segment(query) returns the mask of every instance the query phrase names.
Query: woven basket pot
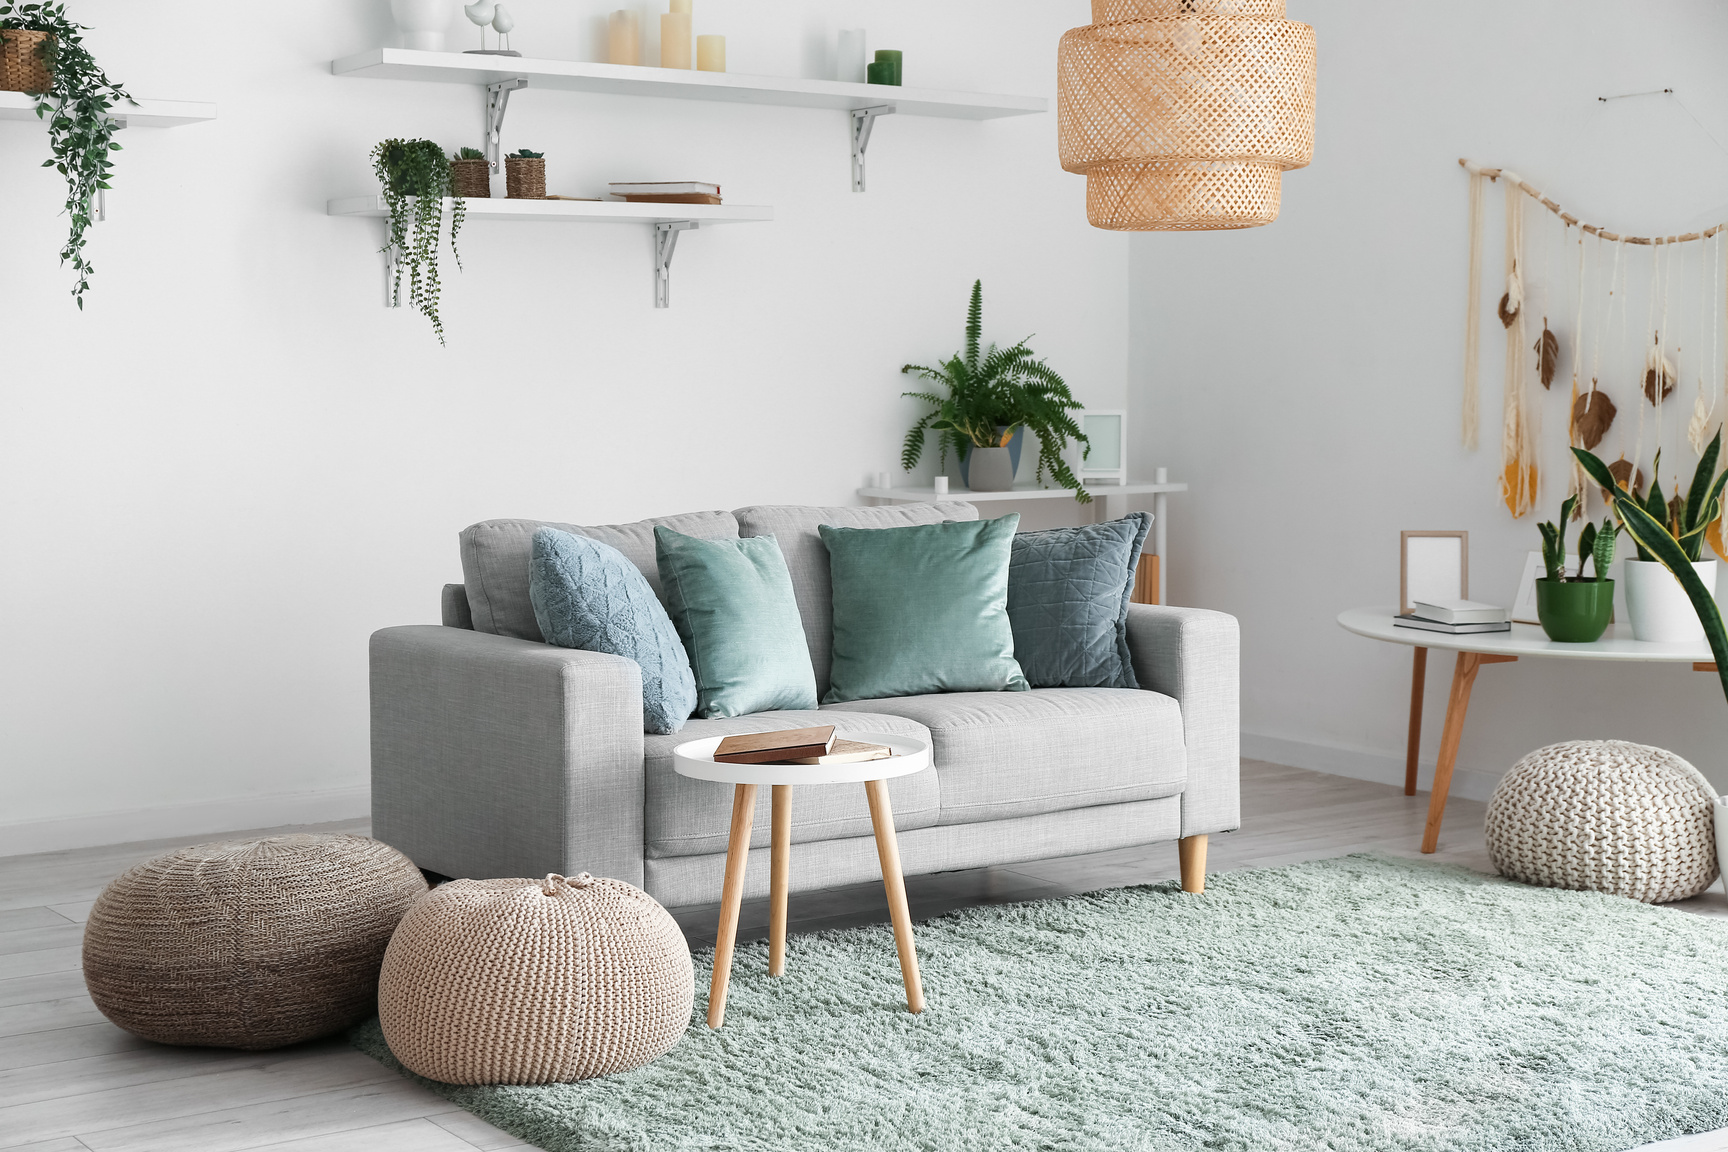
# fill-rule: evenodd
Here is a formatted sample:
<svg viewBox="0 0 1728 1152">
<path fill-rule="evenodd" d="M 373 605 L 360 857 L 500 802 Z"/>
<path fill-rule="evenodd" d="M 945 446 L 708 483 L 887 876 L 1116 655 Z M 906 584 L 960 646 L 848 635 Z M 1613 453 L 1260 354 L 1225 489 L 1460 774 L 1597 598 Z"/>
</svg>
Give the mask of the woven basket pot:
<svg viewBox="0 0 1728 1152">
<path fill-rule="evenodd" d="M 212 843 L 189 847 L 139 864 L 109 884 L 91 910 L 84 941 L 83 964 L 87 987 L 98 1008 L 117 1025 L 143 1038 L 169 1044 L 268 1049 L 322 1036 L 365 1020 L 375 1009 L 378 972 L 391 934 L 412 902 L 427 891 L 424 877 L 407 857 L 385 844 L 359 836 L 300 834 L 247 842 Z"/>
<path fill-rule="evenodd" d="M 51 86 L 50 74 L 38 51 L 50 35 L 46 32 L 12 29 L 0 30 L 0 91 L 46 92 Z"/>
<path fill-rule="evenodd" d="M 473 160 L 454 160 L 450 162 L 453 195 L 462 198 L 490 198 L 490 163 L 483 159 Z"/>
<path fill-rule="evenodd" d="M 379 1016 L 385 1039 L 401 1064 L 428 1079 L 455 1084 L 534 1084 L 580 1080 L 639 1068 L 671 1049 L 689 1026 L 694 998 L 693 967 L 685 939 L 673 918 L 647 894 L 625 882 L 582 875 L 575 878 L 460 880 L 442 885 L 408 911 L 385 954 L 379 993 Z"/>
<path fill-rule="evenodd" d="M 545 158 L 521 157 L 505 157 L 507 198 L 522 199 L 545 199 Z"/>
<path fill-rule="evenodd" d="M 1490 859 L 1503 875 L 1532 885 L 1604 892 L 1651 903 L 1678 901 L 1703 892 L 1719 875 L 1713 825 L 1716 794 L 1706 779 L 1691 764 L 1666 750 L 1619 741 L 1575 741 L 1542 748 L 1522 758 L 1498 784 L 1486 809 L 1486 838 Z"/>
</svg>

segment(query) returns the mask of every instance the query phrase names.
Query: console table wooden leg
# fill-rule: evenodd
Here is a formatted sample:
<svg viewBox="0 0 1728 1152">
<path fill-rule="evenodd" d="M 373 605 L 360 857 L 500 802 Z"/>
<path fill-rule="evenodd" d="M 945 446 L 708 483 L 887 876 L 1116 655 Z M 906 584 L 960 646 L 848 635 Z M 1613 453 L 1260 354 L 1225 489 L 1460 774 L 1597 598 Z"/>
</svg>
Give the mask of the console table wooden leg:
<svg viewBox="0 0 1728 1152">
<path fill-rule="evenodd" d="M 1414 647 L 1410 710 L 1408 728 L 1406 774 L 1404 791 L 1406 796 L 1414 796 L 1416 792 L 1426 666 L 1428 651 L 1426 647 Z"/>
<path fill-rule="evenodd" d="M 789 879 L 792 786 L 773 784 L 771 793 L 772 807 L 771 887 L 770 896 L 770 955 L 769 974 L 773 977 L 781 976 L 785 970 L 787 914 Z"/>
<path fill-rule="evenodd" d="M 874 780 L 865 785 L 896 942 L 910 1012 L 917 1014 L 924 1010 L 924 1002 L 912 931 L 912 926 L 904 885 L 888 791 L 884 780 Z"/>
<path fill-rule="evenodd" d="M 1430 803 L 1421 849 L 1423 853 L 1431 854 L 1437 850 L 1438 837 L 1473 686 L 1480 667 L 1486 664 L 1515 662 L 1518 657 L 1460 652 L 1457 657 Z"/>
<path fill-rule="evenodd" d="M 757 784 L 736 784 L 720 916 L 717 935 L 707 1021 L 711 1029 L 718 1029 L 723 1023 L 728 982 L 740 912 L 745 872 L 751 837 L 757 790 Z"/>
</svg>

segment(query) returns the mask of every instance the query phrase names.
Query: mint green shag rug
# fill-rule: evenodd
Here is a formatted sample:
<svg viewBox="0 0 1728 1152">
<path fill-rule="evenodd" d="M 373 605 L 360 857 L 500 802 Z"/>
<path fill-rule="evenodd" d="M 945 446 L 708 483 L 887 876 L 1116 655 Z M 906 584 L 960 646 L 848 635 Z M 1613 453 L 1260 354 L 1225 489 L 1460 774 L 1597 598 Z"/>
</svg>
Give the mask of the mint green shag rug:
<svg viewBox="0 0 1728 1152">
<path fill-rule="evenodd" d="M 1358 855 L 1282 868 L 1213 875 L 1203 897 L 1186 896 L 1172 884 L 1117 889 L 1053 901 L 969 909 L 917 926 L 928 1011 L 908 1015 L 888 926 L 792 938 L 786 977 L 768 979 L 765 942 L 738 948 L 723 1030 L 704 1026 L 710 952 L 697 956 L 698 993 L 690 1031 L 672 1052 L 647 1068 L 599 1081 L 539 1087 L 461 1088 L 421 1081 L 438 1094 L 522 1139 L 553 1152 L 1028 1150 L 1328 1149 L 1333 1152 L 1559 1150 L 1615 1152 L 1667 1137 L 1728 1127 L 1728 925 L 1615 897 L 1531 888 L 1453 867 Z M 374 1020 L 350 1034 L 360 1049 L 396 1068 Z"/>
</svg>

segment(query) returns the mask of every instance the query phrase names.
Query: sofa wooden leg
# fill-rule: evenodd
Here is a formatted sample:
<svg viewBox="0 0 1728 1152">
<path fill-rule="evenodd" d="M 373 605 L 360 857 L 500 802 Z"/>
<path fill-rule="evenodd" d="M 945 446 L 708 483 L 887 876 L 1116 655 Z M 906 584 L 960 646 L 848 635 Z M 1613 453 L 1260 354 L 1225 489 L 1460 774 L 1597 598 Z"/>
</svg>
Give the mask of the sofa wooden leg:
<svg viewBox="0 0 1728 1152">
<path fill-rule="evenodd" d="M 1181 881 L 1181 888 L 1188 893 L 1199 894 L 1204 893 L 1208 839 L 1207 835 L 1202 834 L 1181 838 L 1178 843 Z"/>
</svg>

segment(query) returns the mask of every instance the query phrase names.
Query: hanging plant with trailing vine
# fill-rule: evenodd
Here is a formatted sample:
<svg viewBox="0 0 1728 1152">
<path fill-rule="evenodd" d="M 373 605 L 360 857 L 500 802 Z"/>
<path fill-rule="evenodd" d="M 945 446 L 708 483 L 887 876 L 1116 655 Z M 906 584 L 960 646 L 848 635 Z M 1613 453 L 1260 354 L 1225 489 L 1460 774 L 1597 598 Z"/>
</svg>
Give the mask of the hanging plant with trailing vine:
<svg viewBox="0 0 1728 1152">
<path fill-rule="evenodd" d="M 0 0 L 0 30 L 36 31 L 48 35 L 34 50 L 51 77 L 47 91 L 28 93 L 36 98 L 36 114 L 47 123 L 52 157 L 41 166 L 56 168 L 67 181 L 66 211 L 70 219 L 69 237 L 61 252 L 62 263 L 70 263 L 78 277 L 72 293 L 81 310 L 93 268 L 85 256 L 86 232 L 93 221 L 97 193 L 110 187 L 111 154 L 122 149 L 113 137 L 117 129 L 110 112 L 117 102 L 131 98 L 121 85 L 109 79 L 83 44 L 80 33 L 88 28 L 67 18 L 64 2 L 29 2 Z"/>
<path fill-rule="evenodd" d="M 460 271 L 461 263 L 456 241 L 465 219 L 465 200 L 455 195 L 449 159 L 440 145 L 428 140 L 389 139 L 377 145 L 372 154 L 375 172 L 382 185 L 389 216 L 389 238 L 384 252 L 395 252 L 393 300 L 399 307 L 401 300 L 401 283 L 404 264 L 409 272 L 409 304 L 428 318 L 442 345 L 445 341 L 439 312 L 440 284 L 438 260 L 444 197 L 452 198 L 450 245 Z"/>
</svg>

